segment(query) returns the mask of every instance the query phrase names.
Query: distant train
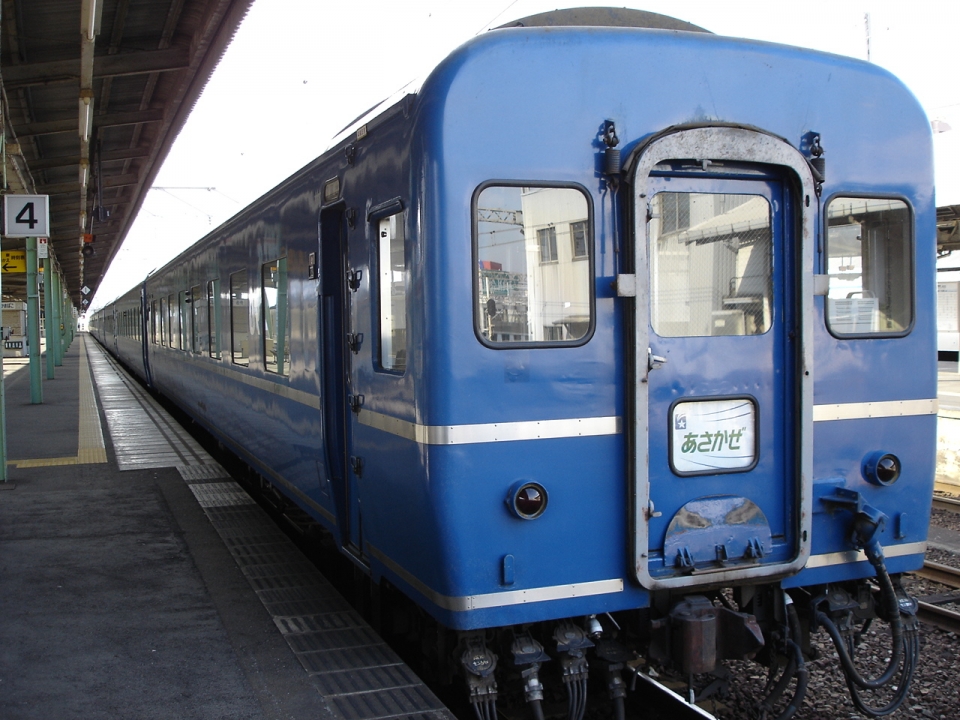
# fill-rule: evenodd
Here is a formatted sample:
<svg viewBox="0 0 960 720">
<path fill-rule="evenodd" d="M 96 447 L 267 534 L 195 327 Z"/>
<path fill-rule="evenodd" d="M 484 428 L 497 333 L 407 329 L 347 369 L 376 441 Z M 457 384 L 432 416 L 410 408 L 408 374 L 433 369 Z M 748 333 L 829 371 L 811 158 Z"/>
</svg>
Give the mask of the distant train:
<svg viewBox="0 0 960 720">
<path fill-rule="evenodd" d="M 583 718 L 591 666 L 622 716 L 626 675 L 649 679 L 648 664 L 682 672 L 695 695 L 700 679 L 724 659 L 755 659 L 773 669 L 767 706 L 789 718 L 804 695 L 810 633 L 823 627 L 835 641 L 856 707 L 870 716 L 891 713 L 906 697 L 918 656 L 916 609 L 897 577 L 923 565 L 934 476 L 936 413 L 935 215 L 930 124 L 902 83 L 876 65 L 800 49 L 680 30 L 573 26 L 562 12 L 548 17 L 551 27 L 506 27 L 473 39 L 444 60 L 416 91 L 388 101 L 346 128 L 328 151 L 94 316 L 91 332 L 147 384 L 175 403 L 332 534 L 338 546 L 378 586 L 396 588 L 434 619 L 432 658 L 464 678 L 478 718 L 490 720 L 512 692 L 539 718 L 562 674 L 571 720 Z M 864 626 L 878 616 L 891 626 L 890 666 L 880 678 L 862 678 L 850 659 Z"/>
</svg>

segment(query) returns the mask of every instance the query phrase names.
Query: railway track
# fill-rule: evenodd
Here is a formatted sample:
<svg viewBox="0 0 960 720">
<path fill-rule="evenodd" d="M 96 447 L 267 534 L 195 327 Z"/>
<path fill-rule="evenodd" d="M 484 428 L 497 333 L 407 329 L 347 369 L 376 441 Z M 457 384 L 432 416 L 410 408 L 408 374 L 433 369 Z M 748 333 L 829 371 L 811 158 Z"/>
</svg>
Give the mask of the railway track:
<svg viewBox="0 0 960 720">
<path fill-rule="evenodd" d="M 945 510 L 957 513 L 960 513 L 960 499 L 938 496 L 934 496 L 932 504 L 933 508 L 938 509 Z"/>
<path fill-rule="evenodd" d="M 960 612 L 943 607 L 943 605 L 960 602 L 960 592 L 954 592 L 918 598 L 918 617 L 923 622 L 949 632 L 960 633 Z M 925 561 L 923 569 L 913 573 L 919 577 L 934 581 L 955 589 L 960 589 L 960 569 L 930 561 Z"/>
</svg>

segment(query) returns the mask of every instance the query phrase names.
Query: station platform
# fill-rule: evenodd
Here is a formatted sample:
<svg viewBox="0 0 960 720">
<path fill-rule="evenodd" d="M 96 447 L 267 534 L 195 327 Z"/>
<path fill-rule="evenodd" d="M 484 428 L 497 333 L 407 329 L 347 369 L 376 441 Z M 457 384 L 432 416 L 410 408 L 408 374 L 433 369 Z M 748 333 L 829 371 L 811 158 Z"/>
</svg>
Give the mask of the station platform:
<svg viewBox="0 0 960 720">
<path fill-rule="evenodd" d="M 0 484 L 0 716 L 6 720 L 64 718 L 300 719 L 365 720 L 408 717 L 453 720 L 453 716 L 338 593 L 229 474 L 88 336 L 79 334 L 54 378 L 43 382 L 43 404 L 31 406 L 27 362 L 4 360 L 9 482 Z"/>
</svg>

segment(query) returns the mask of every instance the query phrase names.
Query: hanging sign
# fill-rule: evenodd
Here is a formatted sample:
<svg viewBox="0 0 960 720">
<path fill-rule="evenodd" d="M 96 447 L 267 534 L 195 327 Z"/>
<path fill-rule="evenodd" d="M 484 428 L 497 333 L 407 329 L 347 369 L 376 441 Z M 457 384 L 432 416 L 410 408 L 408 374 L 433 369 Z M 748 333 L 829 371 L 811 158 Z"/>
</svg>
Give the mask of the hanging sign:
<svg viewBox="0 0 960 720">
<path fill-rule="evenodd" d="M 19 238 L 49 236 L 49 195 L 29 195 L 9 194 L 4 196 L 4 236 L 10 238 Z"/>
</svg>

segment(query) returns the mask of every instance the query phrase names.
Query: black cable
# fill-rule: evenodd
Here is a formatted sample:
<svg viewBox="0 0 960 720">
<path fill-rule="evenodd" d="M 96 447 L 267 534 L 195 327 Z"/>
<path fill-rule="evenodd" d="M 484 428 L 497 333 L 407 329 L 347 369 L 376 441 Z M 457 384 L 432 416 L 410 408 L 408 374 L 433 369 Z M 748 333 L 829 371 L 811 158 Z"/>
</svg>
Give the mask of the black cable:
<svg viewBox="0 0 960 720">
<path fill-rule="evenodd" d="M 795 676 L 797 681 L 794 693 L 789 704 L 784 710 L 775 720 L 790 720 L 801 706 L 807 690 L 809 679 L 809 672 L 805 664 L 800 646 L 791 639 L 787 641 L 793 652 L 796 667 Z"/>
<path fill-rule="evenodd" d="M 614 699 L 614 706 L 615 716 L 614 720 L 625 720 L 625 700 L 622 696 Z"/>
<path fill-rule="evenodd" d="M 588 692 L 588 678 L 586 673 L 581 680 L 581 688 L 582 692 L 581 699 L 581 708 L 578 716 L 578 720 L 583 720 L 587 708 Z"/>
<path fill-rule="evenodd" d="M 893 713 L 900 707 L 907 697 L 912 679 L 919 657 L 919 639 L 915 617 L 911 625 L 906 631 L 904 637 L 904 652 L 903 665 L 897 686 L 897 692 L 889 703 L 880 709 L 868 706 L 860 696 L 859 690 L 852 684 L 850 678 L 846 678 L 855 707 L 864 714 L 871 717 L 882 717 Z"/>
<path fill-rule="evenodd" d="M 544 715 L 541 702 L 540 700 L 532 700 L 528 702 L 530 704 L 534 720 L 544 720 Z"/>
<path fill-rule="evenodd" d="M 816 611 L 816 618 L 826 629 L 836 648 L 853 703 L 860 712 L 871 717 L 885 716 L 895 712 L 906 699 L 919 656 L 919 640 L 918 623 L 914 614 L 906 615 L 909 619 L 908 627 L 904 627 L 897 595 L 883 561 L 882 549 L 868 544 L 865 549 L 869 559 L 876 571 L 876 578 L 880 588 L 883 616 L 890 623 L 892 648 L 891 657 L 887 667 L 881 677 L 871 680 L 864 679 L 857 670 L 847 650 L 848 643 L 852 648 L 852 638 L 844 636 L 829 617 L 821 611 Z M 896 693 L 888 704 L 880 708 L 869 707 L 860 696 L 860 690 L 878 690 L 888 685 L 899 667 L 900 671 Z"/>
<path fill-rule="evenodd" d="M 875 565 L 885 611 L 890 623 L 892 648 L 890 660 L 883 674 L 878 678 L 871 680 L 864 679 L 857 670 L 847 650 L 847 641 L 833 622 L 826 614 L 818 610 L 816 614 L 817 620 L 825 627 L 835 646 L 844 671 L 855 685 L 863 689 L 878 689 L 889 684 L 900 664 L 904 649 L 903 634 L 903 627 L 900 615 L 899 605 L 893 585 L 882 561 L 882 555 Z"/>
<path fill-rule="evenodd" d="M 797 671 L 798 667 L 795 655 L 792 653 L 788 657 L 786 666 L 783 673 L 773 689 L 760 705 L 764 712 L 771 712 L 774 706 L 785 691 Z"/>
</svg>

